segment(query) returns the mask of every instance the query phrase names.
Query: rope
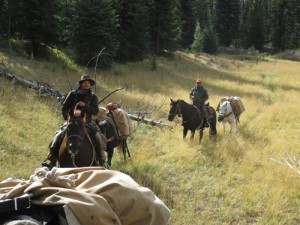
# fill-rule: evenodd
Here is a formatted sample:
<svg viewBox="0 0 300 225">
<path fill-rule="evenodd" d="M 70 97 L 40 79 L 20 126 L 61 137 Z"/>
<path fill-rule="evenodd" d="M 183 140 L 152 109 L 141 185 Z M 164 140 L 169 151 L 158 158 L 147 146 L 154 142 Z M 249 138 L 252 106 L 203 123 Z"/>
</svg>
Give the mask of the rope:
<svg viewBox="0 0 300 225">
<path fill-rule="evenodd" d="M 92 153 L 93 153 L 91 162 L 89 166 L 90 167 L 92 166 L 95 161 L 99 166 L 99 162 L 98 162 L 94 159 L 96 159 L 95 155 L 96 155 L 95 151 L 96 152 L 95 148 L 90 137 L 90 136 L 87 131 L 85 127 L 84 129 L 85 135 L 86 135 L 92 147 Z M 75 154 L 71 154 L 72 162 L 72 163 L 74 167 L 79 167 L 76 165 L 75 158 Z"/>
<path fill-rule="evenodd" d="M 42 167 L 36 169 L 33 175 L 31 175 L 29 180 L 30 182 L 34 182 L 39 180 L 46 179 L 57 181 L 58 181 L 65 184 L 69 187 L 75 187 L 75 183 L 74 182 L 75 178 L 75 174 L 65 175 L 61 175 L 61 174 L 56 167 L 54 167 L 50 170 L 46 167 Z"/>
</svg>

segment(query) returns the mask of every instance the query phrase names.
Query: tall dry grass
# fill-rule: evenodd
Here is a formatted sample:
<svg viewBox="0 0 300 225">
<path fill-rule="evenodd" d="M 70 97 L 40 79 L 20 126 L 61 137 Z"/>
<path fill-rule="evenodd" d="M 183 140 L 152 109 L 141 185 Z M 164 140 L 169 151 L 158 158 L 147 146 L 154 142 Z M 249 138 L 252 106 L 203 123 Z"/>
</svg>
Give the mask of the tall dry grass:
<svg viewBox="0 0 300 225">
<path fill-rule="evenodd" d="M 150 69 L 151 60 L 123 65 L 116 64 L 111 71 L 86 71 L 96 77 L 97 85 L 95 90 L 100 99 L 116 88 L 124 85 L 123 90 L 116 93 L 103 102 L 102 106 L 111 101 L 120 102 L 124 109 L 153 112 L 145 116 L 167 123 L 170 98 L 188 100 L 188 94 L 196 79 L 202 78 L 210 96 L 209 103 L 215 107 L 223 96 L 233 95 L 240 96 L 246 108 L 240 119 L 238 136 L 223 133 L 221 124 L 217 124 L 218 138 L 216 142 L 210 141 L 206 130 L 203 142 L 199 145 L 196 141 L 182 140 L 182 128 L 180 118 L 173 125 L 173 130 L 162 129 L 134 122 L 135 134 L 128 140 L 132 156 L 124 164 L 121 152 L 116 152 L 112 168 L 129 174 L 139 183 L 152 189 L 167 205 L 172 210 L 171 225 L 200 224 L 296 224 L 300 223 L 299 212 L 300 199 L 299 190 L 300 184 L 298 171 L 290 168 L 282 158 L 287 158 L 287 153 L 299 161 L 299 102 L 300 63 L 273 59 L 269 57 L 246 60 L 242 57 L 195 55 L 184 53 L 177 53 L 174 60 L 159 58 L 157 72 Z M 59 115 L 55 115 L 55 103 L 49 100 L 38 99 L 21 88 L 17 88 L 1 78 L 0 100 L 1 118 L 0 126 L 1 178 L 9 176 L 27 177 L 46 155 L 47 146 L 62 120 Z M 28 70 L 35 74 L 49 74 L 42 79 L 51 82 L 67 73 L 71 86 L 75 87 L 83 70 L 69 70 L 50 62 L 32 62 L 24 60 Z M 70 88 L 63 81 L 63 85 L 57 87 L 66 92 Z"/>
</svg>

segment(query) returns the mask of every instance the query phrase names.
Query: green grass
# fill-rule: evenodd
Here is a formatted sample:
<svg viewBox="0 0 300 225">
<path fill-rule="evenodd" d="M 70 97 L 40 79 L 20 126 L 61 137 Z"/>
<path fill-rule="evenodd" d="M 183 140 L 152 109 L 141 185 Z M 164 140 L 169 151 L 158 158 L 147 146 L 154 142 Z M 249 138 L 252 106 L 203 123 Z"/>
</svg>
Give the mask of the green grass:
<svg viewBox="0 0 300 225">
<path fill-rule="evenodd" d="M 103 102 L 102 106 L 111 101 L 121 102 L 122 108 L 152 112 L 145 117 L 171 124 L 172 130 L 162 129 L 134 122 L 135 132 L 129 140 L 129 147 L 132 156 L 125 164 L 121 152 L 116 151 L 113 161 L 113 169 L 127 173 L 142 185 L 151 189 L 171 209 L 171 225 L 203 224 L 299 224 L 300 186 L 299 166 L 291 170 L 283 160 L 289 155 L 300 161 L 299 120 L 300 62 L 280 60 L 268 56 L 268 60 L 241 60 L 232 56 L 221 56 L 195 55 L 184 53 L 177 53 L 174 60 L 158 58 L 158 71 L 151 71 L 151 59 L 136 63 L 116 64 L 111 71 L 88 71 L 97 81 L 96 91 L 100 99 L 116 88 L 122 86 L 126 87 Z M 61 116 L 55 113 L 56 107 L 55 99 L 47 98 L 37 98 L 34 91 L 15 86 L 0 77 L 0 178 L 14 177 L 26 179 L 47 155 L 47 147 L 62 120 Z M 237 137 L 222 132 L 221 124 L 217 124 L 218 138 L 215 143 L 209 140 L 207 130 L 200 146 L 197 141 L 182 140 L 182 126 L 178 123 L 167 121 L 170 98 L 188 100 L 188 94 L 197 78 L 202 78 L 210 96 L 209 103 L 215 107 L 224 95 L 236 95 L 241 97 L 247 110 L 242 114 Z M 48 61 L 33 61 L 19 56 L 17 63 L 13 57 L 9 65 L 17 74 L 24 74 L 24 68 L 36 77 L 50 84 L 61 77 L 61 85 L 53 87 L 65 93 L 71 89 L 65 77 L 68 76 L 71 86 L 75 86 L 81 75 L 82 69 L 75 70 L 67 64 L 56 64 L 60 60 Z M 8 64 L 7 55 L 0 53 L 1 60 Z"/>
</svg>

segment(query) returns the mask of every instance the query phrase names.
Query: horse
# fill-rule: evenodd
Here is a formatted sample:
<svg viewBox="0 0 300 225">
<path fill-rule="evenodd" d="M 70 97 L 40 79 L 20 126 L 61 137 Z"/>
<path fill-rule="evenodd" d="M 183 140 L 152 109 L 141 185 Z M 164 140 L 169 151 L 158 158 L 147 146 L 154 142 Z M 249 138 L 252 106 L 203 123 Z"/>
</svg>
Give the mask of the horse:
<svg viewBox="0 0 300 225">
<path fill-rule="evenodd" d="M 205 128 L 205 123 L 203 117 L 200 110 L 195 106 L 184 101 L 179 99 L 175 101 L 171 99 L 169 115 L 168 114 L 168 119 L 169 121 L 173 121 L 176 115 L 183 118 L 182 119 L 182 126 L 184 127 L 183 132 L 183 138 L 186 138 L 187 134 L 190 129 L 191 133 L 190 139 L 192 140 L 194 139 L 195 131 L 199 130 L 200 134 L 199 141 L 200 144 L 203 137 L 203 132 Z M 217 133 L 216 124 L 216 113 L 215 109 L 207 104 L 206 107 L 208 111 L 209 117 L 208 115 L 209 129 L 210 139 L 215 138 L 216 138 Z"/>
<path fill-rule="evenodd" d="M 95 139 L 93 134 L 88 130 L 85 124 L 84 119 L 85 114 L 82 110 L 78 110 L 75 106 L 74 112 L 70 113 L 65 133 L 63 137 L 62 143 L 60 147 L 59 152 L 58 162 L 60 167 L 81 167 L 100 166 L 104 166 L 104 162 L 101 161 L 100 153 L 97 149 L 101 148 Z"/>
<path fill-rule="evenodd" d="M 233 132 L 236 136 L 237 132 L 237 126 L 239 119 L 239 115 L 236 115 L 234 112 L 231 104 L 230 101 L 226 100 L 220 102 L 218 108 L 218 114 L 219 112 L 218 121 L 223 123 L 222 124 L 224 133 L 226 132 L 226 123 L 229 123 L 230 125 L 230 133 Z"/>
<path fill-rule="evenodd" d="M 125 161 L 126 159 L 126 153 L 127 151 L 129 158 L 130 156 L 129 150 L 127 144 L 127 140 L 125 139 L 120 138 L 117 126 L 115 122 L 112 118 L 108 117 L 105 117 L 101 118 L 97 118 L 96 123 L 100 129 L 100 131 L 107 139 L 107 143 L 105 151 L 107 152 L 107 163 L 111 168 L 112 164 L 112 160 L 114 153 L 114 148 L 119 146 L 122 150 L 124 158 Z"/>
</svg>

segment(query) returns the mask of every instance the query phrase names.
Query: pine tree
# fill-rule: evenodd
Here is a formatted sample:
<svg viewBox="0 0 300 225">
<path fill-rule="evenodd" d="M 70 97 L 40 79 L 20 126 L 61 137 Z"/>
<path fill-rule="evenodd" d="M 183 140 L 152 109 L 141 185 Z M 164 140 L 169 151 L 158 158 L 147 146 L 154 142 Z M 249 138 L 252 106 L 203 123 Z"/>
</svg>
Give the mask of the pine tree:
<svg viewBox="0 0 300 225">
<path fill-rule="evenodd" d="M 9 35 L 10 23 L 9 25 L 10 21 L 9 5 L 8 0 L 4 0 L 0 1 L 0 35 L 0 37 L 1 39 L 5 37 L 7 38 Z"/>
<path fill-rule="evenodd" d="M 263 7 L 262 2 L 258 1 L 259 0 L 254 0 L 250 8 L 249 17 L 249 29 L 247 33 L 248 42 L 248 46 L 246 47 L 250 47 L 252 46 L 256 49 L 262 51 L 264 47 L 265 40 L 264 39 L 264 30 L 263 11 L 262 12 Z"/>
<path fill-rule="evenodd" d="M 217 0 L 216 9 L 216 30 L 218 34 L 219 38 L 220 44 L 226 46 L 226 47 L 230 46 L 236 37 L 237 33 L 238 33 L 239 23 L 240 10 L 239 3 L 240 5 L 239 0 Z"/>
<path fill-rule="evenodd" d="M 41 44 L 47 44 L 49 45 L 56 44 L 58 40 L 58 28 L 57 12 L 59 11 L 60 1 L 58 0 L 46 0 L 42 1 L 36 0 L 23 0 L 19 1 L 20 5 L 18 16 L 19 16 L 16 22 L 17 26 L 18 32 L 20 32 L 20 37 L 28 41 L 28 53 L 30 53 L 32 57 L 44 56 L 41 46 Z"/>
<path fill-rule="evenodd" d="M 215 0 L 214 1 L 210 0 L 195 0 L 193 6 L 194 9 L 193 9 L 195 16 L 196 20 L 200 21 L 202 29 L 210 25 L 212 19 L 214 19 L 215 18 L 211 17 L 213 9 L 214 10 L 215 6 L 214 5 Z"/>
<path fill-rule="evenodd" d="M 294 48 L 299 47 L 300 31 L 299 32 L 300 25 L 300 21 L 299 17 L 300 11 L 300 2 L 297 0 L 274 0 L 272 6 L 272 26 L 271 41 L 275 51 L 280 51 Z"/>
<path fill-rule="evenodd" d="M 218 39 L 217 34 L 214 29 L 212 23 L 212 17 L 209 10 L 207 21 L 207 25 L 204 30 L 203 35 L 203 50 L 205 53 L 212 54 L 217 54 L 218 52 Z"/>
<path fill-rule="evenodd" d="M 114 6 L 118 5 L 117 10 L 119 16 L 120 24 L 118 31 L 118 37 L 120 41 L 120 46 L 117 55 L 117 59 L 123 62 L 139 60 L 143 59 L 149 50 L 149 43 L 150 39 L 149 30 L 150 30 L 148 18 L 146 13 L 147 11 L 144 1 L 128 0 L 121 0 Z"/>
<path fill-rule="evenodd" d="M 151 44 L 150 46 L 153 53 L 157 55 L 160 54 L 166 50 L 171 51 L 178 49 L 180 39 L 181 35 L 181 24 L 178 1 L 170 0 L 153 0 L 148 3 L 150 23 L 150 32 L 151 38 L 150 42 Z"/>
<path fill-rule="evenodd" d="M 199 21 L 197 21 L 196 24 L 194 38 L 194 40 L 191 46 L 191 50 L 195 52 L 201 52 L 203 48 L 204 36 L 204 35 L 201 28 Z"/>
<path fill-rule="evenodd" d="M 194 37 L 196 20 L 193 11 L 193 9 L 191 0 L 181 0 L 181 14 L 182 26 L 181 43 L 181 47 L 183 47 L 185 49 L 189 49 L 191 45 L 193 42 Z"/>
<path fill-rule="evenodd" d="M 73 16 L 75 13 L 75 6 L 76 0 L 66 0 L 68 1 L 63 1 L 63 3 L 61 5 L 60 14 L 58 15 L 59 23 L 58 31 L 59 35 L 59 41 L 61 45 L 65 47 L 72 48 L 71 44 L 72 32 L 72 26 Z"/>
<path fill-rule="evenodd" d="M 207 27 L 209 28 L 205 28 L 203 34 L 203 51 L 206 53 L 210 54 L 214 54 L 214 55 L 218 53 L 218 43 L 217 36 L 216 32 L 213 31 L 212 27 Z"/>
<path fill-rule="evenodd" d="M 106 67 L 110 66 L 112 62 L 112 58 L 116 56 L 119 45 L 118 34 L 117 36 L 118 19 L 111 0 L 93 0 L 95 1 L 78 0 L 76 4 L 76 14 L 74 15 L 72 27 L 73 29 L 73 35 L 72 42 L 74 49 L 76 62 L 82 65 L 92 67 L 96 65 L 100 67 Z M 101 57 L 95 57 L 104 49 L 105 49 Z M 97 58 L 99 61 L 97 64 Z"/>
</svg>

